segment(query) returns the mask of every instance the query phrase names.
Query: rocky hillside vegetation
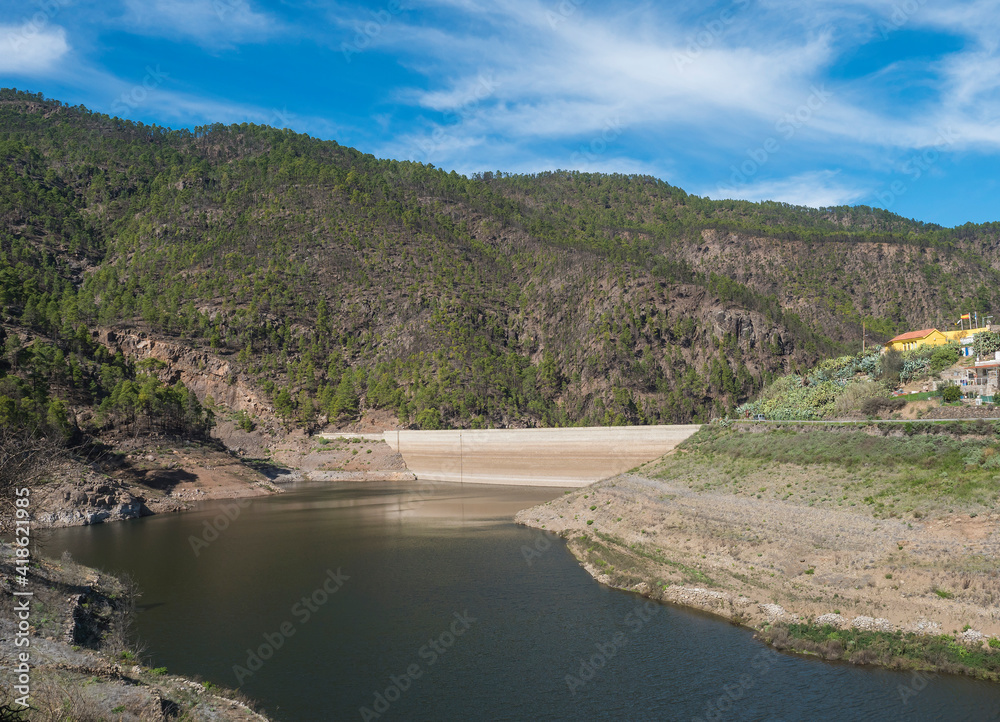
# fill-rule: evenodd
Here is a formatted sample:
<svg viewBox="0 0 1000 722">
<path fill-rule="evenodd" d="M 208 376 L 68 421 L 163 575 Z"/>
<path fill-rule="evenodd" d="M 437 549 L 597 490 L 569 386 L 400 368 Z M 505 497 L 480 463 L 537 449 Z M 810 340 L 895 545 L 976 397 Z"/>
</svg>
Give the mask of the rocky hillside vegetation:
<svg viewBox="0 0 1000 722">
<path fill-rule="evenodd" d="M 962 390 L 941 374 L 947 370 L 964 372 L 975 367 L 976 356 L 961 357 L 959 343 L 937 346 L 922 346 L 903 352 L 891 351 L 883 354 L 880 347 L 867 353 L 824 360 L 811 369 L 781 377 L 765 388 L 757 398 L 740 406 L 734 415 L 738 418 L 763 416 L 766 420 L 808 420 L 867 417 L 884 418 L 919 418 L 934 409 L 934 417 L 961 418 L 969 416 L 998 417 L 1000 413 L 992 404 L 976 409 L 961 408 Z M 985 355 L 1000 347 L 1000 334 L 985 332 L 976 337 L 976 350 Z M 904 390 L 911 392 L 903 396 L 895 395 Z M 952 408 L 942 408 L 942 404 L 953 404 Z"/>
<path fill-rule="evenodd" d="M 0 309 L 4 347 L 0 360 L 0 421 L 60 433 L 205 433 L 214 411 L 246 431 L 263 422 L 309 429 L 377 412 L 390 423 L 426 428 L 707 421 L 748 401 L 771 379 L 860 346 L 862 321 L 880 338 L 906 327 L 948 323 L 960 309 L 995 307 L 1000 299 L 1000 225 L 944 229 L 867 207 L 810 209 L 775 203 L 708 201 L 652 177 L 555 172 L 525 175 L 486 172 L 469 178 L 417 163 L 385 160 L 289 131 L 247 124 L 174 130 L 113 118 L 22 91 L 3 90 L 0 97 Z"/>
</svg>

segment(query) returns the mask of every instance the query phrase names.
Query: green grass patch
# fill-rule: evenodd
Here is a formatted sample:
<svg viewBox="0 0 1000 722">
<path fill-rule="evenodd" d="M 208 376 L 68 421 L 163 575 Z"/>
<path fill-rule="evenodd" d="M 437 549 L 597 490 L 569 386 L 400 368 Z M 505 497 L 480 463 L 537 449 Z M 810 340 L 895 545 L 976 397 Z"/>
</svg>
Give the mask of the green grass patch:
<svg viewBox="0 0 1000 722">
<path fill-rule="evenodd" d="M 899 425 L 886 424 L 875 427 L 886 433 L 902 432 L 904 436 L 873 435 L 860 430 L 844 429 L 829 430 L 815 427 L 797 428 L 780 427 L 760 433 L 725 431 L 705 435 L 699 439 L 700 432 L 684 443 L 684 448 L 707 456 L 724 455 L 733 459 L 749 458 L 755 460 L 803 465 L 825 464 L 854 469 L 861 467 L 896 467 L 903 464 L 926 470 L 964 470 L 968 465 L 965 461 L 971 452 L 993 448 L 995 453 L 1000 452 L 1000 441 L 992 425 L 986 426 L 988 437 L 980 439 L 960 439 L 950 433 L 907 433 L 924 424 L 915 423 Z"/>
<path fill-rule="evenodd" d="M 916 518 L 947 510 L 977 513 L 995 508 L 1000 495 L 1000 423 L 978 422 L 908 422 L 903 424 L 877 423 L 862 427 L 841 424 L 828 426 L 780 425 L 749 432 L 738 427 L 707 426 L 679 446 L 679 451 L 650 469 L 651 476 L 687 485 L 693 490 L 757 496 L 829 508 L 855 507 L 877 518 Z"/>
<path fill-rule="evenodd" d="M 776 624 L 757 634 L 762 640 L 779 649 L 819 655 L 826 659 L 848 661 L 858 664 L 874 664 L 894 668 L 929 669 L 952 673 L 960 673 L 984 679 L 1000 680 L 1000 651 L 992 644 L 987 648 L 977 645 L 964 645 L 948 635 L 930 636 L 899 632 L 876 632 L 853 629 L 841 630 L 830 625 L 792 624 Z"/>
<path fill-rule="evenodd" d="M 941 391 L 932 391 L 928 392 L 924 392 L 909 394 L 905 394 L 896 398 L 901 398 L 909 402 L 914 401 L 927 400 L 933 398 L 941 398 Z"/>
</svg>

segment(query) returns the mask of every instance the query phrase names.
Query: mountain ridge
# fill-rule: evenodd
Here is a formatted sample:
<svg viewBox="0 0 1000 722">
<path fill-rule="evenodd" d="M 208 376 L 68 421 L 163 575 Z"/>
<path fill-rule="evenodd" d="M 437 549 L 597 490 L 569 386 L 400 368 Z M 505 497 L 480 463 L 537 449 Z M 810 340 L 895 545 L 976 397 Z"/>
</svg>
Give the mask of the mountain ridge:
<svg viewBox="0 0 1000 722">
<path fill-rule="evenodd" d="M 51 337 L 80 367 L 79 381 L 51 379 L 36 395 L 45 402 L 72 396 L 73 382 L 88 387 L 70 406 L 99 408 L 113 394 L 112 374 L 100 380 L 115 347 L 92 359 L 100 334 L 129 333 L 179 344 L 223 360 L 240 383 L 260 390 L 284 425 L 309 428 L 346 423 L 370 409 L 390 411 L 400 425 L 424 428 L 706 421 L 738 406 L 774 377 L 860 345 L 863 322 L 870 342 L 922 324 L 945 325 L 971 305 L 985 311 L 1000 302 L 1000 223 L 946 229 L 866 207 L 807 209 L 785 204 L 706 200 L 651 177 L 554 171 L 527 176 L 487 172 L 469 178 L 417 163 L 378 159 L 332 142 L 252 124 L 173 130 L 112 118 L 21 91 L 2 90 L 0 94 L 0 233 L 0 295 L 6 339 L 22 328 Z M 24 377 L 8 349 L 3 366 L 8 377 Z M 145 370 L 168 381 L 178 375 L 168 367 Z M 141 372 L 121 353 L 122 377 Z"/>
</svg>

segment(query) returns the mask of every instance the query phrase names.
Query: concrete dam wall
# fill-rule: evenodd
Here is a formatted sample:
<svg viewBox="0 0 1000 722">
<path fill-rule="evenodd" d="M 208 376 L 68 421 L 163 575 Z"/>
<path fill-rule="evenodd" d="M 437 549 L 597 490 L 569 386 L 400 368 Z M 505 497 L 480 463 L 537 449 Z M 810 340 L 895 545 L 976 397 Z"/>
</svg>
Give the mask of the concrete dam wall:
<svg viewBox="0 0 1000 722">
<path fill-rule="evenodd" d="M 408 469 L 421 480 L 467 483 L 579 487 L 622 472 L 662 456 L 700 429 L 699 425 L 669 425 L 665 426 L 601 427 L 538 429 L 421 431 L 386 431 L 384 440 L 402 455 Z"/>
</svg>

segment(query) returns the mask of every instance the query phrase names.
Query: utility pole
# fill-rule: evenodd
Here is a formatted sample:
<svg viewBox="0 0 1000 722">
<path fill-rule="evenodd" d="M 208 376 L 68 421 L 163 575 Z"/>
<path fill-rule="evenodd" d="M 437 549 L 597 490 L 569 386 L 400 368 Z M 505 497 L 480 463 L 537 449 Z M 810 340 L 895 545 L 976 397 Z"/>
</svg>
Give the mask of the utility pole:
<svg viewBox="0 0 1000 722">
<path fill-rule="evenodd" d="M 865 353 L 866 345 L 865 341 L 866 325 L 865 321 L 863 321 L 863 354 Z"/>
</svg>

